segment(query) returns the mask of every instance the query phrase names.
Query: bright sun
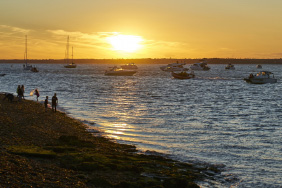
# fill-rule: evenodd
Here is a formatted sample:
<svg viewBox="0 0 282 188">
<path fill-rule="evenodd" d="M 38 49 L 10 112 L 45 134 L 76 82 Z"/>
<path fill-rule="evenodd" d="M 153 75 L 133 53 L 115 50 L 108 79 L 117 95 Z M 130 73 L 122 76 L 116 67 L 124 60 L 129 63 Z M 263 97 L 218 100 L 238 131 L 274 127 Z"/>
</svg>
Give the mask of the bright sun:
<svg viewBox="0 0 282 188">
<path fill-rule="evenodd" d="M 107 38 L 108 41 L 112 46 L 114 50 L 121 51 L 125 52 L 130 53 L 134 52 L 141 48 L 143 46 L 140 44 L 143 40 L 142 37 L 138 36 L 130 35 L 123 35 L 119 34 L 119 35 L 112 36 Z"/>
</svg>

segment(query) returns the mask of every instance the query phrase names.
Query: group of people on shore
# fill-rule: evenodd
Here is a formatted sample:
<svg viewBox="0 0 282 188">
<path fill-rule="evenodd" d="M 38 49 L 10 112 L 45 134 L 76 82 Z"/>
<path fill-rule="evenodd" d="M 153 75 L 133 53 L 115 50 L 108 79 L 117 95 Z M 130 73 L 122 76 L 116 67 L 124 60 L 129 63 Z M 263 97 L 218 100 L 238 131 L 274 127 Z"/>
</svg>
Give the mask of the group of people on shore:
<svg viewBox="0 0 282 188">
<path fill-rule="evenodd" d="M 24 94 L 25 90 L 24 85 L 18 85 L 17 92 L 18 101 L 21 101 L 23 97 L 24 100 L 25 99 Z M 53 95 L 51 102 L 52 106 L 52 111 L 56 112 L 56 108 L 58 103 L 58 99 L 56 95 L 56 93 L 54 93 L 54 97 Z M 46 96 L 46 98 L 44 102 L 45 110 L 46 113 L 48 106 L 49 102 L 48 100 L 48 96 Z M 40 95 L 38 90 L 37 88 L 31 93 L 34 93 L 35 94 L 37 98 L 37 103 L 38 101 L 38 99 Z"/>
<path fill-rule="evenodd" d="M 58 99 L 56 95 L 56 93 L 54 93 L 54 97 L 53 95 L 51 102 L 52 106 L 52 111 L 56 112 L 56 107 L 58 103 Z M 44 102 L 45 109 L 45 113 L 47 110 L 49 101 L 48 103 L 48 96 L 46 96 L 46 98 Z"/>
</svg>

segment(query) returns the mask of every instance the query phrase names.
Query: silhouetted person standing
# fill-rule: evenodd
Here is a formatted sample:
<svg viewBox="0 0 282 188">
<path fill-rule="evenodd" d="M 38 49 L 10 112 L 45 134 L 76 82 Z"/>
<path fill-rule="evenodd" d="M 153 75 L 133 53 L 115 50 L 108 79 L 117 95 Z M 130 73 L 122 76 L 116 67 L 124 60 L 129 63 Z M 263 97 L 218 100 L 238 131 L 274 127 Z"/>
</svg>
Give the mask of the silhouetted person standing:
<svg viewBox="0 0 282 188">
<path fill-rule="evenodd" d="M 25 99 L 24 95 L 25 89 L 23 84 L 21 87 L 22 92 L 23 96 L 22 94 L 23 99 Z"/>
<path fill-rule="evenodd" d="M 45 109 L 45 113 L 47 111 L 48 103 L 48 97 L 47 95 L 44 103 Z"/>
<path fill-rule="evenodd" d="M 19 97 L 19 94 L 21 89 L 20 85 L 18 85 L 17 89 L 16 93 L 17 91 L 17 97 Z"/>
<path fill-rule="evenodd" d="M 23 97 L 23 93 L 20 87 L 20 86 L 19 84 L 17 91 L 19 99 L 18 101 L 21 101 L 22 97 Z"/>
<path fill-rule="evenodd" d="M 36 87 L 35 92 L 35 94 L 37 98 L 37 102 L 40 95 L 38 89 Z"/>
<path fill-rule="evenodd" d="M 56 96 L 56 92 L 52 98 L 52 112 L 54 110 L 56 113 L 56 107 L 58 103 L 58 98 Z"/>
</svg>

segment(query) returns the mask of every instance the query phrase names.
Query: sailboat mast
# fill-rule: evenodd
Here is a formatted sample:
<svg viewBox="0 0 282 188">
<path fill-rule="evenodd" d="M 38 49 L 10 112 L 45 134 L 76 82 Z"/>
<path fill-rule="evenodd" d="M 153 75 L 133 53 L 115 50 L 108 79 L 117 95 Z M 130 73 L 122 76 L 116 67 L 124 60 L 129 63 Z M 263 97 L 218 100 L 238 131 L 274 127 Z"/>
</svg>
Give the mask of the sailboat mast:
<svg viewBox="0 0 282 188">
<path fill-rule="evenodd" d="M 73 63 L 73 45 L 72 47 L 72 65 Z"/>
<path fill-rule="evenodd" d="M 27 35 L 25 35 L 25 39 L 26 37 L 25 42 L 25 52 L 24 57 L 26 65 L 27 65 Z"/>
<path fill-rule="evenodd" d="M 67 39 L 66 53 L 66 59 L 68 65 L 69 62 L 69 35 Z"/>
</svg>

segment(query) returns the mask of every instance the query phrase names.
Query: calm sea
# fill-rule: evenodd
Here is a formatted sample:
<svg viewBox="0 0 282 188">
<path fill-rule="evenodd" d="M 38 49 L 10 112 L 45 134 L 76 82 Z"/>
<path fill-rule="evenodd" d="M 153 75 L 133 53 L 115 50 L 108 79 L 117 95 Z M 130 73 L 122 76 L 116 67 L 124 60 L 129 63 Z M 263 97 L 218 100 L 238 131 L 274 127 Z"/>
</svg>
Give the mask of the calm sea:
<svg viewBox="0 0 282 188">
<path fill-rule="evenodd" d="M 252 73 L 260 71 L 253 65 L 235 65 L 236 70 L 224 70 L 225 65 L 210 65 L 211 70 L 206 72 L 196 72 L 196 78 L 188 80 L 177 80 L 172 78 L 169 73 L 160 70 L 160 65 L 139 65 L 138 73 L 134 76 L 124 77 L 104 76 L 105 69 L 111 65 L 80 65 L 75 69 L 66 69 L 62 65 L 38 64 L 39 73 L 34 73 L 22 70 L 22 64 L 0 64 L 0 73 L 7 73 L 5 77 L 0 77 L 1 92 L 11 92 L 16 94 L 17 85 L 25 85 L 27 96 L 31 90 L 38 88 L 40 93 L 40 101 L 44 100 L 46 95 L 50 97 L 57 93 L 60 108 L 68 114 L 101 131 L 107 136 L 123 143 L 134 144 L 141 151 L 154 151 L 162 153 L 179 160 L 199 164 L 211 164 L 221 167 L 223 171 L 214 181 L 209 180 L 198 183 L 203 187 L 282 187 L 282 100 L 281 96 L 282 90 L 282 65 L 263 65 L 263 70 L 272 71 L 278 79 L 278 83 L 274 84 L 254 85 L 245 83 L 242 79 Z M 33 95 L 26 98 L 36 100 Z"/>
</svg>

